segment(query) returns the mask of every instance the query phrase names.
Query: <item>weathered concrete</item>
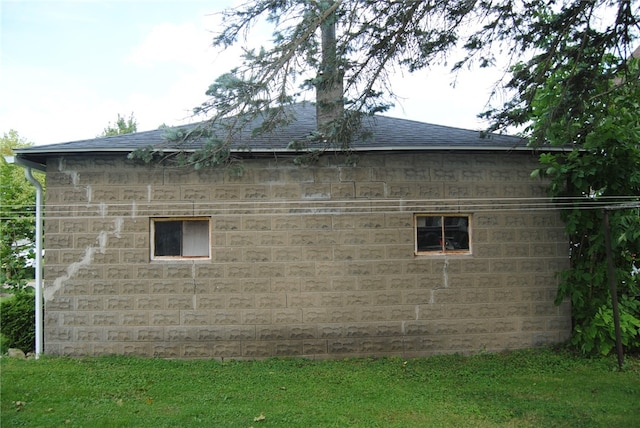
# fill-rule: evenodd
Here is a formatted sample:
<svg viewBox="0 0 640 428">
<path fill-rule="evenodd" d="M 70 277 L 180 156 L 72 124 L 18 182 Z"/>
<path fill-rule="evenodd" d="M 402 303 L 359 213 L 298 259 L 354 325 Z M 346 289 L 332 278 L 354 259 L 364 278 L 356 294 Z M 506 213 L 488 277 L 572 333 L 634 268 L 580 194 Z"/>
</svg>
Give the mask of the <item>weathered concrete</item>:
<svg viewBox="0 0 640 428">
<path fill-rule="evenodd" d="M 366 355 L 420 356 L 439 353 L 493 351 L 540 346 L 565 340 L 570 333 L 570 307 L 553 305 L 556 289 L 555 272 L 567 266 L 567 245 L 557 211 L 526 208 L 528 198 L 545 197 L 543 184 L 528 177 L 537 160 L 532 154 L 431 152 L 407 154 L 362 154 L 357 166 L 345 166 L 330 156 L 314 167 L 297 167 L 282 159 L 247 159 L 243 176 L 231 176 L 219 171 L 199 171 L 135 165 L 119 157 L 64 157 L 48 164 L 46 198 L 45 353 L 77 355 L 121 354 L 180 358 L 298 356 L 325 358 Z M 150 218 L 166 216 L 210 216 L 212 221 L 211 260 L 150 261 Z M 472 250 L 470 255 L 415 255 L 414 220 L 415 213 L 471 214 Z"/>
</svg>

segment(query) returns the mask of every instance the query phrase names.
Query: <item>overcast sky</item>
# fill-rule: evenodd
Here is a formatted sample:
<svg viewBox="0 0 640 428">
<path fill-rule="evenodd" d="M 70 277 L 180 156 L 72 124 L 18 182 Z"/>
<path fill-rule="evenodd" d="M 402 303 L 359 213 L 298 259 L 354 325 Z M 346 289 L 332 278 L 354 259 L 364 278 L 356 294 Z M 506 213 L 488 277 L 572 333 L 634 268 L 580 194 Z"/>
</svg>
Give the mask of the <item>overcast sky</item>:
<svg viewBox="0 0 640 428">
<path fill-rule="evenodd" d="M 190 117 L 192 109 L 206 99 L 205 92 L 210 83 L 233 66 L 238 50 L 220 52 L 211 47 L 212 34 L 221 26 L 218 13 L 238 0 L 110 0 L 0 0 L 0 134 L 14 129 L 23 137 L 36 144 L 56 143 L 96 137 L 118 115 L 134 114 L 140 131 L 156 129 L 162 124 L 178 125 L 203 119 Z M 450 85 L 453 78 L 443 68 L 408 76 L 396 76 L 393 90 L 404 100 L 386 115 L 476 130 L 484 126 L 475 116 L 484 109 L 495 74 L 477 71 L 460 74 L 455 88 Z"/>
</svg>

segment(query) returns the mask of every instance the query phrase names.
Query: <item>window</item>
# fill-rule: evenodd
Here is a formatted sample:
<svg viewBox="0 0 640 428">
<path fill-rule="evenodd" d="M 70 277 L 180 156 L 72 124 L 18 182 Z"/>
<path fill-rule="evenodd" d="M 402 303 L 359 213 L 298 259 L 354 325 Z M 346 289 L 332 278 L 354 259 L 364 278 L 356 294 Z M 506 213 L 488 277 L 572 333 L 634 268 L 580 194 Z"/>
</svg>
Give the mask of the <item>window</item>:
<svg viewBox="0 0 640 428">
<path fill-rule="evenodd" d="M 444 253 L 470 254 L 470 216 L 466 215 L 427 215 L 417 214 L 415 217 L 415 228 L 416 234 L 415 238 L 417 254 Z"/>
<path fill-rule="evenodd" d="M 206 218 L 186 219 L 152 219 L 151 226 L 152 259 L 207 258 L 210 256 L 210 221 Z"/>
</svg>

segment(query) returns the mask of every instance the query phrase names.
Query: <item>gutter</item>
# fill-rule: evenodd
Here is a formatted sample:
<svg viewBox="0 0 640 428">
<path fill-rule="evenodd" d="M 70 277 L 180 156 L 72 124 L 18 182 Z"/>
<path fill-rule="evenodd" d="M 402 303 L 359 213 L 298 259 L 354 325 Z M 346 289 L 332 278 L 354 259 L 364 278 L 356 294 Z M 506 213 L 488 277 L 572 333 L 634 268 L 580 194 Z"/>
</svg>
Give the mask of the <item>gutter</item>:
<svg viewBox="0 0 640 428">
<path fill-rule="evenodd" d="M 32 170 L 34 167 L 39 170 L 44 169 L 40 165 L 11 156 L 6 156 L 5 159 L 9 164 L 16 164 L 25 168 L 25 176 L 30 183 L 36 188 L 36 231 L 35 242 L 36 246 L 35 255 L 35 358 L 38 359 L 43 352 L 43 344 L 44 340 L 43 329 L 43 265 L 42 260 L 43 228 L 42 213 L 43 189 L 42 185 L 33 175 Z"/>
<path fill-rule="evenodd" d="M 441 144 L 429 146 L 395 145 L 382 144 L 378 146 L 360 147 L 352 147 L 347 151 L 360 153 L 375 152 L 429 152 L 433 151 L 460 152 L 529 152 L 533 153 L 540 152 L 562 152 L 571 151 L 573 147 L 562 146 L 558 147 L 532 147 L 524 145 L 471 145 Z M 40 151 L 27 151 L 18 153 L 18 163 L 24 165 L 30 164 L 33 168 L 44 171 L 45 165 L 35 160 L 39 157 L 46 157 L 70 155 L 122 154 L 127 155 L 137 150 L 137 146 L 124 149 L 120 148 L 83 148 L 67 149 L 53 148 L 49 150 L 45 148 Z M 236 154 L 259 155 L 282 154 L 298 155 L 308 152 L 304 150 L 293 150 L 286 148 L 257 147 L 248 149 L 231 148 L 230 152 Z M 194 152 L 194 148 L 185 149 L 171 148 L 157 149 L 163 153 Z M 331 153 L 339 153 L 345 150 L 329 148 L 322 150 Z"/>
</svg>

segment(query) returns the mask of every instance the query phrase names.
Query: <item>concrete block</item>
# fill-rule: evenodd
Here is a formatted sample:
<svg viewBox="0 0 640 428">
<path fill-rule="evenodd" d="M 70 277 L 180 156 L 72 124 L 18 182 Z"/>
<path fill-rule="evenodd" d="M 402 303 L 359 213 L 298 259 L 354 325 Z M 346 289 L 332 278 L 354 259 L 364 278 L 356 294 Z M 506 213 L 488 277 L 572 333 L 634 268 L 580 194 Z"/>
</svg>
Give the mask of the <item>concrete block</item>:
<svg viewBox="0 0 640 428">
<path fill-rule="evenodd" d="M 93 343 L 89 345 L 89 349 L 86 354 L 78 354 L 78 356 L 94 355 L 98 356 L 117 355 L 122 355 L 122 343 L 110 343 L 106 342 L 104 343 Z"/>
<path fill-rule="evenodd" d="M 164 329 L 160 327 L 148 327 L 147 326 L 134 329 L 134 340 L 138 341 L 151 342 L 158 342 L 164 340 Z"/>
<path fill-rule="evenodd" d="M 272 315 L 271 310 L 267 309 L 251 309 L 242 311 L 242 320 L 243 324 L 259 325 L 257 324 L 266 325 L 272 323 Z"/>
<path fill-rule="evenodd" d="M 115 329 L 107 329 L 106 331 L 107 341 L 112 342 L 131 341 L 133 337 L 132 331 L 129 329 L 113 328 Z"/>
<path fill-rule="evenodd" d="M 151 320 L 151 324 L 157 326 L 161 326 L 180 325 L 180 311 L 152 311 L 150 314 Z"/>
<path fill-rule="evenodd" d="M 272 184 L 271 186 L 270 193 L 273 198 L 277 200 L 279 199 L 286 200 L 296 200 L 300 198 L 302 193 L 302 188 L 300 184 Z"/>
<path fill-rule="evenodd" d="M 353 199 L 356 195 L 355 183 L 333 183 L 330 187 L 331 196 L 335 199 Z"/>
<path fill-rule="evenodd" d="M 303 351 L 303 345 L 301 341 L 276 341 L 274 348 L 274 355 L 283 357 L 286 356 L 295 356 L 302 355 Z"/>
<path fill-rule="evenodd" d="M 382 261 L 385 257 L 386 253 L 386 247 L 383 245 L 378 245 L 376 246 L 363 246 L 358 249 L 358 259 L 367 260 L 378 260 Z M 395 233 L 391 233 L 389 234 L 395 237 L 398 235 Z M 374 241 L 377 241 L 377 237 Z M 384 233 L 381 235 L 385 235 Z"/>
<path fill-rule="evenodd" d="M 327 342 L 328 353 L 337 355 L 344 354 L 357 354 L 361 349 L 361 340 L 353 338 L 352 339 L 342 338 L 340 339 L 328 339 Z"/>
<path fill-rule="evenodd" d="M 149 283 L 143 280 L 128 280 L 120 282 L 120 287 L 122 294 L 143 295 L 149 294 L 150 288 Z"/>
<path fill-rule="evenodd" d="M 333 339 L 345 337 L 345 326 L 341 323 L 333 323 L 329 324 L 317 324 L 318 334 L 318 338 L 325 339 Z"/>
<path fill-rule="evenodd" d="M 75 340 L 82 342 L 100 342 L 104 341 L 106 336 L 103 328 L 99 328 L 91 327 L 79 327 L 75 329 Z"/>
<path fill-rule="evenodd" d="M 79 296 L 76 301 L 76 310 L 81 311 L 87 311 L 104 310 L 104 298 L 100 296 Z"/>
<path fill-rule="evenodd" d="M 272 315 L 274 324 L 298 324 L 303 322 L 302 317 L 302 310 L 297 308 L 277 308 L 273 310 Z"/>
<path fill-rule="evenodd" d="M 289 339 L 294 340 L 309 339 L 313 339 L 317 338 L 318 334 L 316 325 L 311 325 L 301 324 L 299 325 L 292 325 L 288 327 Z"/>
<path fill-rule="evenodd" d="M 387 282 L 387 278 L 383 276 L 363 276 L 357 275 L 357 282 L 358 290 L 365 291 L 371 291 L 384 290 L 388 288 Z M 366 269 L 368 270 L 369 266 L 367 264 Z"/>
<path fill-rule="evenodd" d="M 190 201 L 207 201 L 211 199 L 210 190 L 212 189 L 208 186 L 196 186 L 190 185 L 180 187 L 180 199 Z"/>
<path fill-rule="evenodd" d="M 355 183 L 355 192 L 356 198 L 377 199 L 385 197 L 385 186 L 383 182 L 366 182 L 362 183 Z"/>
<path fill-rule="evenodd" d="M 301 200 L 327 200 L 331 198 L 331 184 L 324 184 L 311 183 L 307 184 L 301 184 Z"/>
<path fill-rule="evenodd" d="M 323 355 L 328 353 L 327 345 L 327 340 L 305 340 L 302 342 L 303 348 L 303 355 Z"/>
<path fill-rule="evenodd" d="M 274 347 L 274 343 L 269 341 L 254 341 L 250 342 L 242 342 L 242 356 L 249 358 L 264 358 L 271 357 L 275 354 Z"/>
<path fill-rule="evenodd" d="M 288 338 L 289 334 L 287 326 L 284 325 L 280 326 L 264 325 L 256 326 L 256 339 L 266 341 L 280 340 L 284 340 Z"/>
<path fill-rule="evenodd" d="M 134 305 L 135 299 L 131 296 L 109 296 L 105 298 L 105 306 L 106 310 L 130 310 L 134 309 Z"/>
<path fill-rule="evenodd" d="M 302 311 L 302 316 L 301 321 L 310 324 L 314 324 L 321 323 L 329 321 L 328 316 L 328 310 L 324 308 L 303 308 Z"/>
<path fill-rule="evenodd" d="M 152 354 L 152 345 L 145 343 L 127 343 L 122 345 L 122 355 L 127 356 L 146 356 L 150 357 Z"/>
<path fill-rule="evenodd" d="M 63 312 L 61 319 L 61 324 L 65 326 L 87 326 L 91 324 L 90 319 L 91 317 L 89 313 L 67 312 Z"/>
<path fill-rule="evenodd" d="M 163 278 L 164 274 L 164 269 L 163 265 L 159 264 L 151 264 L 147 265 L 139 265 L 135 266 L 134 270 L 135 278 L 148 280 L 159 279 Z"/>
<path fill-rule="evenodd" d="M 242 346 L 243 342 L 225 341 L 215 342 L 211 344 L 211 356 L 219 358 L 229 358 L 238 356 L 243 355 Z"/>
<path fill-rule="evenodd" d="M 91 314 L 91 324 L 95 326 L 113 326 L 118 325 L 118 314 L 111 312 L 99 312 Z"/>
<path fill-rule="evenodd" d="M 441 308 L 432 304 L 427 305 L 396 305 L 385 307 L 385 316 L 384 320 L 391 321 L 397 321 L 414 320 L 434 318 L 432 315 L 437 312 Z M 424 307 L 435 307 L 436 309 L 427 312 L 426 316 L 424 313 L 425 312 Z"/>
<path fill-rule="evenodd" d="M 351 307 L 344 308 L 331 308 L 326 310 L 327 316 L 327 322 L 332 323 L 342 323 L 355 322 L 359 320 L 359 315 L 358 311 Z"/>
<path fill-rule="evenodd" d="M 256 325 L 243 325 L 239 326 L 237 325 L 227 326 L 225 331 L 227 335 L 230 340 L 241 341 L 251 341 L 256 339 Z"/>
<path fill-rule="evenodd" d="M 186 358 L 207 358 L 212 355 L 211 351 L 211 347 L 209 344 L 201 343 L 192 343 L 184 345 L 183 352 L 182 356 Z"/>
<path fill-rule="evenodd" d="M 195 306 L 194 301 L 196 296 L 190 295 L 170 295 L 166 297 L 166 308 L 170 310 L 187 310 L 194 309 Z"/>
<path fill-rule="evenodd" d="M 148 311 L 139 311 L 137 312 L 125 312 L 121 314 L 121 325 L 126 326 L 145 326 L 149 324 L 149 315 Z"/>
<path fill-rule="evenodd" d="M 152 349 L 153 354 L 152 356 L 156 358 L 178 358 L 182 356 L 180 346 L 176 344 L 155 344 Z"/>
<path fill-rule="evenodd" d="M 145 310 L 157 310 L 166 309 L 166 298 L 161 296 L 141 296 L 135 298 L 135 308 Z"/>
<path fill-rule="evenodd" d="M 215 310 L 210 312 L 211 314 L 213 325 L 238 325 L 242 323 L 241 312 L 237 310 Z"/>
</svg>

